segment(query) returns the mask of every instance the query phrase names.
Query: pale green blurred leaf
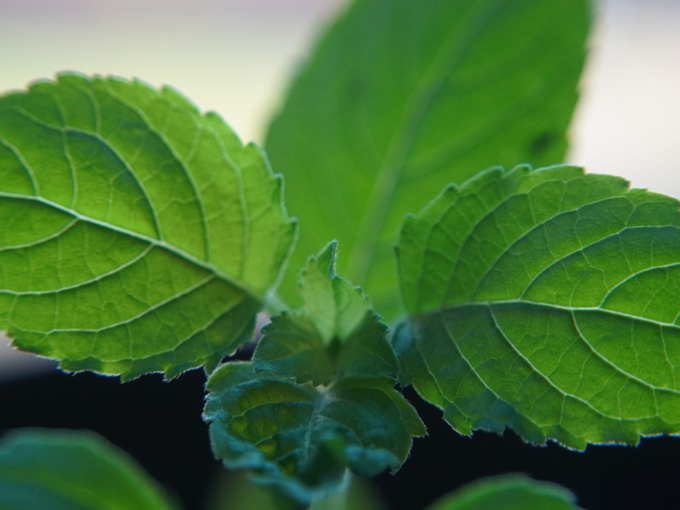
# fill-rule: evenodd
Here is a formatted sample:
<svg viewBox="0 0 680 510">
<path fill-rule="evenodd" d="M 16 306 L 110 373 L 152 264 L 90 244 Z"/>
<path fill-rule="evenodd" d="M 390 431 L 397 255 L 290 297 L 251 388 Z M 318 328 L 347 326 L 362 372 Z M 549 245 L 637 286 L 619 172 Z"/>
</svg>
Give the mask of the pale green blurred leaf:
<svg viewBox="0 0 680 510">
<path fill-rule="evenodd" d="M 585 175 L 581 168 L 555 167 L 534 171 L 525 166 L 509 171 L 493 169 L 459 186 L 450 186 L 420 214 L 404 221 L 398 250 L 402 293 L 411 317 L 396 333 L 393 341 L 402 363 L 403 383 L 412 383 L 423 397 L 444 410 L 445 419 L 463 435 L 478 429 L 500 432 L 510 426 L 525 440 L 536 444 L 551 440 L 581 450 L 589 443 L 637 443 L 641 436 L 680 433 L 680 382 L 676 371 L 680 369 L 680 216 L 677 200 L 642 190 L 629 190 L 627 181 L 613 176 Z"/>
<path fill-rule="evenodd" d="M 230 509 L 245 510 L 278 510 L 270 494 L 257 485 L 252 483 L 243 472 L 237 471 L 233 472 L 226 472 L 219 477 L 206 510 L 226 510 Z M 388 510 L 381 502 L 377 493 L 373 488 L 370 481 L 356 476 L 352 476 L 346 493 L 338 495 L 340 502 L 334 501 L 333 497 L 315 503 L 313 510 Z"/>
<path fill-rule="evenodd" d="M 442 498 L 427 508 L 427 510 L 578 510 L 574 496 L 564 488 L 553 484 L 536 481 L 522 475 L 507 475 L 500 477 L 483 479 L 468 485 L 457 491 Z"/>
<path fill-rule="evenodd" d="M 591 5 L 587 0 L 356 0 L 326 33 L 293 84 L 280 114 L 274 120 L 267 135 L 266 148 L 275 169 L 285 175 L 287 207 L 300 221 L 300 239 L 281 288 L 282 295 L 290 302 L 296 304 L 295 278 L 309 253 L 315 253 L 332 235 L 347 253 L 339 265 L 339 272 L 372 296 L 377 312 L 391 319 L 399 313 L 399 300 L 394 290 L 396 275 L 392 250 L 403 215 L 421 209 L 446 183 L 459 182 L 492 165 L 512 166 L 523 163 L 542 165 L 562 163 L 567 146 L 565 134 L 577 99 L 577 84 L 584 60 Z"/>
<path fill-rule="evenodd" d="M 310 258 L 300 280 L 300 293 L 303 298 L 303 308 L 273 318 L 272 323 L 263 328 L 264 335 L 255 352 L 253 363 L 256 370 L 270 371 L 282 377 L 293 377 L 300 383 L 310 381 L 316 384 L 327 384 L 337 378 L 356 377 L 384 377 L 396 379 L 398 371 L 398 362 L 392 348 L 386 338 L 387 328 L 374 313 L 369 299 L 360 288 L 353 287 L 351 283 L 335 274 L 337 243 L 332 242 L 316 256 Z"/>
<path fill-rule="evenodd" d="M 38 429 L 14 430 L 0 440 L 0 508 L 15 510 L 170 510 L 177 507 L 171 504 L 158 485 L 134 460 L 99 436 L 90 432 Z"/>
<path fill-rule="evenodd" d="M 65 74 L 55 82 L 37 82 L 29 90 L 0 97 L 0 281 L 0 329 L 6 329 L 17 347 L 61 361 L 61 367 L 70 371 L 89 370 L 131 378 L 147 372 L 164 372 L 167 378 L 203 364 L 210 369 L 249 337 L 256 313 L 267 290 L 275 280 L 292 241 L 293 227 L 281 204 L 281 179 L 273 175 L 259 148 L 243 144 L 216 114 L 203 115 L 172 89 L 154 90 L 140 82 Z"/>
</svg>

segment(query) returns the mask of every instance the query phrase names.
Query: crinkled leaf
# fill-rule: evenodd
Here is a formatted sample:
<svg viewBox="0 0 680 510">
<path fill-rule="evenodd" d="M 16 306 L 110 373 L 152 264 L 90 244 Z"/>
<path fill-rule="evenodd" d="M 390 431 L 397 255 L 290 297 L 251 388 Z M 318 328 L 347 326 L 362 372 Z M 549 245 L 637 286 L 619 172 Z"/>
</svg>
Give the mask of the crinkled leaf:
<svg viewBox="0 0 680 510">
<path fill-rule="evenodd" d="M 253 361 L 255 369 L 271 371 L 282 377 L 294 377 L 300 383 L 311 381 L 315 384 L 327 384 L 337 377 L 378 377 L 397 378 L 398 362 L 392 348 L 386 338 L 387 328 L 373 312 L 370 300 L 361 289 L 335 274 L 337 242 L 328 245 L 316 256 L 310 258 L 300 280 L 300 293 L 303 298 L 304 308 L 272 318 L 272 323 L 263 328 L 264 336 L 257 347 Z"/>
<path fill-rule="evenodd" d="M 339 381 L 329 387 L 315 387 L 310 384 L 300 385 L 291 380 L 254 372 L 250 363 L 230 363 L 221 367 L 210 377 L 204 419 L 209 423 L 213 452 L 229 468 L 246 468 L 254 471 L 253 481 L 270 488 L 302 507 L 334 490 L 341 481 L 346 468 L 364 476 L 373 476 L 388 468 L 395 470 L 405 461 L 411 446 L 411 436 L 424 434 L 424 428 L 415 411 L 392 386 L 394 382 L 383 379 L 350 379 Z"/>
<path fill-rule="evenodd" d="M 444 409 L 445 418 L 458 431 L 467 435 L 474 429 L 498 431 L 510 426 L 529 442 L 543 443 L 547 438 L 581 450 L 589 443 L 637 443 L 641 435 L 680 433 L 680 305 L 680 217 L 677 200 L 642 190 L 629 190 L 627 181 L 611 176 L 585 175 L 580 168 L 556 167 L 534 171 L 524 166 L 511 171 L 491 170 L 459 187 L 450 186 L 419 215 L 405 220 L 398 248 L 402 294 L 412 318 L 396 333 L 394 344 L 402 362 L 405 382 L 411 382 L 426 399 Z"/>
<path fill-rule="evenodd" d="M 88 432 L 25 429 L 11 432 L 0 441 L 0 508 L 16 510 L 34 510 L 38 509 L 61 510 L 167 510 L 174 508 L 158 485 L 134 460 L 99 436 Z"/>
<path fill-rule="evenodd" d="M 216 114 L 202 115 L 175 91 L 165 88 L 157 92 L 139 81 L 61 75 L 56 82 L 36 82 L 27 93 L 13 93 L 0 98 L 0 278 L 0 329 L 7 329 L 17 347 L 59 360 L 64 370 L 91 370 L 130 378 L 144 373 L 162 371 L 169 377 L 204 364 L 211 368 L 248 336 L 264 293 L 276 278 L 291 243 L 293 227 L 281 204 L 281 179 L 273 175 L 259 148 L 251 145 L 244 146 Z"/>
<path fill-rule="evenodd" d="M 327 33 L 295 81 L 282 110 L 269 129 L 265 146 L 275 168 L 286 176 L 286 200 L 292 213 L 301 220 L 300 240 L 280 292 L 294 303 L 296 277 L 308 254 L 316 251 L 332 232 L 348 255 L 339 265 L 339 272 L 369 292 L 379 312 L 390 319 L 398 312 L 398 298 L 394 292 L 395 270 L 391 249 L 404 214 L 421 209 L 446 183 L 463 181 L 480 170 L 498 164 L 509 166 L 525 163 L 544 165 L 562 162 L 567 146 L 565 135 L 577 98 L 576 88 L 584 58 L 591 6 L 587 0 L 426 0 L 357 0 Z"/>
<path fill-rule="evenodd" d="M 426 509 L 428 510 L 579 510 L 573 494 L 561 487 L 553 484 L 535 481 L 527 477 L 519 475 L 509 475 L 500 477 L 484 479 L 469 485 L 452 494 L 445 496 Z"/>
</svg>

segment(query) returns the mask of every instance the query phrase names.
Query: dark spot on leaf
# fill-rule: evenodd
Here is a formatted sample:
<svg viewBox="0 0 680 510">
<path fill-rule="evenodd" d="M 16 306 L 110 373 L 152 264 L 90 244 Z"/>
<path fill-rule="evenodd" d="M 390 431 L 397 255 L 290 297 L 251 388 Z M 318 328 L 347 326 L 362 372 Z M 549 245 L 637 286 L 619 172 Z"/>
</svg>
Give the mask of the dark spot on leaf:
<svg viewBox="0 0 680 510">
<path fill-rule="evenodd" d="M 532 154 L 538 155 L 542 155 L 554 146 L 558 142 L 559 138 L 557 134 L 553 132 L 542 132 L 532 140 L 529 146 L 529 149 Z"/>
</svg>

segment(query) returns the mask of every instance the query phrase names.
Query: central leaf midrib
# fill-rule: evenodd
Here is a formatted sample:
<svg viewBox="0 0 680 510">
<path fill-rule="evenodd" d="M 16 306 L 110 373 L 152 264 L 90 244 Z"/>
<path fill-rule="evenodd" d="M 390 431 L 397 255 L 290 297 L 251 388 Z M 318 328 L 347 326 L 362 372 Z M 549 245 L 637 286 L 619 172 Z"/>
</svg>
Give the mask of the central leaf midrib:
<svg viewBox="0 0 680 510">
<path fill-rule="evenodd" d="M 170 143 L 165 134 L 159 131 L 150 120 L 143 109 L 127 100 L 114 91 L 109 83 L 105 83 L 105 92 L 115 101 L 123 107 L 128 109 L 136 114 L 143 122 L 146 128 L 153 134 L 159 138 L 182 170 L 189 184 L 199 210 L 201 219 L 201 225 L 203 232 L 203 248 L 207 259 L 211 256 L 210 246 L 211 242 L 210 232 L 207 221 L 207 215 L 202 197 L 194 178 L 192 172 L 188 169 L 187 164 L 179 155 L 176 151 L 174 145 Z M 128 168 L 129 172 L 137 181 L 138 185 L 146 197 L 153 215 L 159 237 L 163 238 L 163 233 L 156 209 L 143 184 L 136 174 L 127 160 L 109 143 L 104 140 L 101 140 L 109 147 L 114 150 L 118 157 Z M 201 129 L 196 129 L 195 137 L 199 135 Z M 170 102 L 170 110 L 175 105 Z"/>
<path fill-rule="evenodd" d="M 206 258 L 211 257 L 211 233 L 208 227 L 207 214 L 200 190 L 186 162 L 177 153 L 173 144 L 169 142 L 164 132 L 156 128 L 143 109 L 124 98 L 114 91 L 107 82 L 103 82 L 103 92 L 120 105 L 137 115 L 149 131 L 160 139 L 184 174 L 194 195 L 201 217 L 201 225 L 203 232 L 203 242 Z M 31 121 L 44 127 L 64 134 L 70 132 L 93 138 L 111 150 L 137 184 L 148 206 L 153 219 L 154 227 L 159 238 L 164 239 L 164 233 L 155 207 L 143 183 L 126 158 L 111 144 L 104 138 L 98 130 L 94 132 L 67 125 L 59 127 L 51 124 L 23 109 L 18 107 L 8 107 Z M 233 171 L 239 184 L 239 198 L 245 226 L 243 233 L 242 246 L 241 271 L 244 272 L 244 266 L 247 256 L 250 219 L 244 193 L 244 186 L 240 169 L 227 153 L 220 137 L 213 129 L 199 122 L 193 122 L 196 138 L 203 130 L 211 133 L 219 146 L 224 160 Z M 21 157 L 20 161 L 27 171 L 36 188 L 37 183 L 33 174 L 32 168 Z M 59 98 L 52 94 L 48 94 L 59 110 L 63 110 Z M 71 168 L 71 173 L 77 190 L 76 174 L 73 170 L 73 166 L 67 154 Z M 169 102 L 169 111 L 178 107 L 174 103 Z M 90 97 L 94 105 L 99 106 L 99 102 L 94 97 Z M 9 149 L 18 154 L 10 145 Z M 62 111 L 62 121 L 66 121 Z"/>
<path fill-rule="evenodd" d="M 56 126 L 37 117 L 24 109 L 16 107 L 9 107 L 8 109 L 14 111 L 28 120 L 47 129 L 60 133 L 62 136 L 67 133 L 72 133 L 93 139 L 102 144 L 115 155 L 117 159 L 137 185 L 148 207 L 153 220 L 154 228 L 159 238 L 163 238 L 164 234 L 160 224 L 156 209 L 144 185 L 125 157 L 124 158 L 117 148 L 112 145 L 98 133 L 85 130 L 70 126 Z M 76 204 L 76 200 L 78 188 L 77 174 L 67 153 L 66 155 L 70 165 L 70 173 L 73 180 L 74 191 L 72 199 L 72 206 Z M 33 180 L 34 172 L 32 168 L 22 156 L 19 160 Z M 10 146 L 17 157 L 21 154 L 15 148 L 10 143 L 3 139 L 6 145 Z M 36 196 L 40 196 L 38 189 L 38 181 L 33 184 L 36 191 Z M 67 149 L 68 146 L 64 140 L 61 141 Z"/>
<path fill-rule="evenodd" d="M 368 200 L 365 213 L 358 228 L 358 233 L 348 260 L 348 278 L 358 284 L 363 284 L 368 276 L 381 236 L 399 180 L 413 145 L 424 120 L 429 106 L 439 94 L 452 71 L 464 56 L 478 33 L 489 21 L 495 10 L 495 5 L 474 17 L 474 21 L 467 24 L 467 32 L 462 41 L 453 33 L 444 44 L 434 60 L 423 81 L 417 85 L 407 104 L 404 119 L 393 135 L 393 142 L 389 145 L 383 165 L 378 172 Z"/>
<path fill-rule="evenodd" d="M 42 197 L 9 193 L 0 191 L 0 197 L 26 200 L 30 202 L 38 202 L 70 215 L 79 220 L 100 227 L 146 242 L 154 246 L 164 249 L 185 260 L 213 274 L 219 279 L 248 295 L 259 302 L 263 302 L 263 295 L 242 282 L 229 275 L 211 263 L 201 259 L 163 240 L 153 238 L 146 235 L 111 224 L 82 214 L 67 207 Z"/>
<path fill-rule="evenodd" d="M 434 313 L 438 314 L 451 338 L 454 338 L 443 319 L 444 313 L 470 307 L 481 306 L 488 308 L 494 320 L 496 328 L 515 350 L 516 347 L 505 334 L 496 319 L 493 311 L 495 306 L 512 305 L 525 305 L 543 307 L 565 311 L 570 313 L 579 337 L 600 359 L 622 375 L 634 380 L 655 392 L 659 391 L 674 394 L 680 394 L 678 389 L 657 386 L 625 371 L 602 354 L 595 348 L 581 331 L 576 321 L 576 312 L 591 312 L 602 313 L 645 323 L 664 328 L 674 328 L 680 331 L 680 326 L 674 323 L 665 323 L 652 319 L 636 316 L 615 310 L 596 307 L 581 307 L 569 306 L 519 299 L 514 300 L 480 301 L 470 301 L 454 305 L 449 305 L 436 312 L 422 314 L 414 319 L 418 321 L 418 317 L 430 316 Z M 670 365 L 673 372 L 675 367 Z M 543 374 L 538 369 L 537 373 Z M 456 349 L 460 351 L 456 344 Z"/>
<path fill-rule="evenodd" d="M 325 391 L 321 390 L 317 390 L 318 392 L 316 397 L 313 402 L 313 406 L 310 418 L 305 428 L 305 434 L 303 443 L 301 447 L 303 454 L 303 458 L 299 465 L 304 466 L 310 461 L 310 453 L 312 449 L 312 443 L 314 436 L 319 424 L 322 419 L 321 410 L 325 407 L 327 395 Z"/>
<path fill-rule="evenodd" d="M 655 326 L 667 328 L 674 328 L 680 331 L 680 325 L 677 324 L 634 315 L 609 308 L 561 305 L 560 304 L 529 300 L 521 299 L 507 299 L 476 301 L 466 301 L 457 303 L 447 304 L 443 306 L 439 309 L 421 313 L 413 317 L 414 319 L 431 316 L 433 314 L 440 314 L 469 307 L 479 306 L 491 308 L 500 305 L 526 305 L 552 308 L 569 312 L 598 312 L 616 316 L 632 320 L 644 322 Z"/>
</svg>

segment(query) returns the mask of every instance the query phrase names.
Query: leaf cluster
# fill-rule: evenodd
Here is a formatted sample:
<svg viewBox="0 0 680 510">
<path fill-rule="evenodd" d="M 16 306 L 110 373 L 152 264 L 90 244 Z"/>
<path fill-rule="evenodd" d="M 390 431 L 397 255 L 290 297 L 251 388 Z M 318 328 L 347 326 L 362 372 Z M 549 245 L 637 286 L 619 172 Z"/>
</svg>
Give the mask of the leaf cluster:
<svg viewBox="0 0 680 510">
<path fill-rule="evenodd" d="M 366 476 L 400 468 L 425 425 L 395 385 L 412 385 L 424 399 L 442 409 L 444 418 L 459 434 L 512 429 L 531 444 L 553 441 L 575 450 L 602 443 L 636 444 L 643 436 L 680 433 L 680 326 L 680 215 L 676 199 L 629 187 L 626 181 L 562 164 L 591 17 L 587 0 L 458 0 L 355 0 L 321 40 L 268 130 L 265 152 L 254 144 L 243 144 L 219 115 L 202 113 L 172 88 L 154 89 L 140 81 L 67 74 L 0 97 L 0 323 L 18 348 L 57 360 L 64 371 L 89 370 L 127 380 L 157 371 L 169 379 L 201 366 L 208 376 L 205 413 L 214 454 L 230 469 L 247 469 L 255 483 L 270 490 L 280 509 L 316 508 L 347 485 L 348 471 Z M 97 436 L 76 433 L 28 431 L 6 437 L 0 448 L 0 506 L 70 508 L 171 508 L 173 504 L 133 462 Z M 570 493 L 518 476 L 482 482 L 435 503 L 429 510 L 576 509 Z M 253 338 L 256 315 L 264 309 L 271 315 L 250 361 L 234 362 L 228 358 Z"/>
</svg>

